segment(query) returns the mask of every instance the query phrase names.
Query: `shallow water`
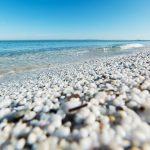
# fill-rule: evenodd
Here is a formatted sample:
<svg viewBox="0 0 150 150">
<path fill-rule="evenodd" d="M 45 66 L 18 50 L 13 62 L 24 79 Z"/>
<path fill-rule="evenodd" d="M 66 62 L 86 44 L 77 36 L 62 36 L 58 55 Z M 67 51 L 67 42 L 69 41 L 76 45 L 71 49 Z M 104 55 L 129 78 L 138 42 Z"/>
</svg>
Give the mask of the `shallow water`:
<svg viewBox="0 0 150 150">
<path fill-rule="evenodd" d="M 110 55 L 114 55 L 134 52 L 136 49 L 141 48 L 141 47 L 146 45 L 150 45 L 150 41 L 115 41 L 93 40 L 47 40 L 43 41 L 37 40 L 39 41 L 0 41 L 0 74 L 3 74 L 20 72 L 33 69 L 40 68 L 48 67 L 49 65 L 67 63 L 80 61 L 85 60 L 90 58 L 101 57 Z"/>
</svg>

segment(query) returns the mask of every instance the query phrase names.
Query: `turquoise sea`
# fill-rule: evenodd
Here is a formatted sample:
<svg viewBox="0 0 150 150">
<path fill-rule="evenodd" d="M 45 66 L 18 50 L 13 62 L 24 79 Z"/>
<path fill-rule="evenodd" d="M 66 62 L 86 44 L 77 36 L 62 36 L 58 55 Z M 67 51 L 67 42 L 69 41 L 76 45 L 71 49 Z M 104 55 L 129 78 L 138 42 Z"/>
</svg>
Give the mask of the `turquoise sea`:
<svg viewBox="0 0 150 150">
<path fill-rule="evenodd" d="M 76 62 L 92 58 L 107 56 L 114 55 L 119 55 L 127 53 L 132 53 L 144 47 L 145 46 L 150 45 L 150 41 L 143 41 L 139 40 L 135 41 L 119 40 L 121 41 L 115 40 L 29 40 L 23 40 L 21 41 L 0 41 L 0 75 L 4 74 L 13 73 L 40 68 L 44 68 L 50 66 L 48 65 Z"/>
</svg>

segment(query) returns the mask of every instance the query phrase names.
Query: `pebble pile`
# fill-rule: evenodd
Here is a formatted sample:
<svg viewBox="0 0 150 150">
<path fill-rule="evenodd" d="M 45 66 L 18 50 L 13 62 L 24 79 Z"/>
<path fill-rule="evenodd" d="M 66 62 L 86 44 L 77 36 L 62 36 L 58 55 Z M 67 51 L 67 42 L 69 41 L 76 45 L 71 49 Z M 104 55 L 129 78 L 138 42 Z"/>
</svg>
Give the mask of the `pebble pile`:
<svg viewBox="0 0 150 150">
<path fill-rule="evenodd" d="M 0 79 L 0 150 L 20 150 L 24 149 L 39 150 L 150 150 L 150 51 L 146 51 L 130 55 L 122 56 L 114 56 L 106 58 L 101 58 L 85 61 L 81 63 L 77 63 L 55 66 L 40 72 L 28 74 L 18 78 Z"/>
</svg>

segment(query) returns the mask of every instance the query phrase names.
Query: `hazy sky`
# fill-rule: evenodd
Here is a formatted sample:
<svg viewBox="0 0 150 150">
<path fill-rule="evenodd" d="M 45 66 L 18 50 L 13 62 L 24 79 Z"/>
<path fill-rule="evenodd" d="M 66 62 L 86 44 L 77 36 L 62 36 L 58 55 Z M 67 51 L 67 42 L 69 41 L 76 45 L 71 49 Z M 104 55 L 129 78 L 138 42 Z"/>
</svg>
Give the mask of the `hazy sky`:
<svg viewBox="0 0 150 150">
<path fill-rule="evenodd" d="M 0 39 L 150 39 L 150 0 L 0 0 Z"/>
</svg>

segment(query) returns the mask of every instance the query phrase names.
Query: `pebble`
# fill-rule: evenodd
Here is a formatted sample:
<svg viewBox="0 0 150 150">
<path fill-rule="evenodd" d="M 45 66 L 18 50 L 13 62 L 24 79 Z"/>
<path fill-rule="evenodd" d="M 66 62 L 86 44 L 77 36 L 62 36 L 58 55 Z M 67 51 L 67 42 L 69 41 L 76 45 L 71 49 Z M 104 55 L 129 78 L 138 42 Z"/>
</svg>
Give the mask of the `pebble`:
<svg viewBox="0 0 150 150">
<path fill-rule="evenodd" d="M 87 124 L 91 124 L 91 126 L 94 122 L 95 123 L 96 118 L 94 114 L 92 113 L 86 118 L 85 123 Z"/>
<path fill-rule="evenodd" d="M 148 123 L 150 123 L 150 101 L 148 102 L 144 102 L 142 105 L 140 111 L 139 109 L 139 113 L 142 119 Z"/>
<path fill-rule="evenodd" d="M 37 139 L 37 137 L 35 133 L 30 133 L 27 140 L 27 143 L 31 145 L 35 143 Z"/>
<path fill-rule="evenodd" d="M 98 92 L 95 97 L 95 98 L 99 103 L 104 104 L 105 101 L 107 96 L 106 92 Z"/>
<path fill-rule="evenodd" d="M 15 121 L 21 118 L 25 115 L 26 111 L 27 110 L 21 110 L 23 111 L 12 112 L 3 117 L 1 120 L 4 120 L 5 119 L 10 122 Z"/>
<path fill-rule="evenodd" d="M 17 143 L 15 149 L 18 150 L 22 150 L 24 147 L 26 142 L 25 139 L 20 139 Z"/>
<path fill-rule="evenodd" d="M 114 105 L 117 106 L 124 106 L 125 105 L 125 101 L 123 100 L 124 96 L 125 95 L 121 95 L 117 97 L 113 102 Z"/>
<path fill-rule="evenodd" d="M 81 149 L 84 150 L 90 150 L 88 149 L 92 148 L 92 142 L 89 137 L 85 138 L 84 138 L 80 140 Z"/>
<path fill-rule="evenodd" d="M 87 137 L 88 135 L 88 130 L 86 128 L 82 128 L 79 132 L 80 132 L 80 137 L 83 138 Z"/>
<path fill-rule="evenodd" d="M 87 119 L 90 114 L 90 111 L 87 109 L 82 109 L 81 111 L 76 114 L 76 118 L 75 119 L 76 123 L 80 123 L 79 124 L 85 120 L 86 119 Z"/>
<path fill-rule="evenodd" d="M 143 90 L 147 90 L 145 89 L 150 90 L 150 78 L 149 80 L 145 80 L 143 84 L 141 85 L 141 89 Z"/>
<path fill-rule="evenodd" d="M 131 108 L 139 106 L 137 105 L 139 104 L 135 101 L 129 101 L 127 104 L 127 106 Z"/>
<path fill-rule="evenodd" d="M 34 109 L 35 112 L 37 113 L 42 111 L 43 107 L 42 105 L 37 105 Z"/>
<path fill-rule="evenodd" d="M 50 117 L 51 126 L 52 125 L 55 127 L 60 127 L 62 124 L 62 119 L 60 115 L 52 114 Z"/>
<path fill-rule="evenodd" d="M 66 112 L 68 112 L 70 108 L 71 109 L 79 106 L 83 103 L 78 99 L 80 98 L 71 98 L 70 101 L 68 101 L 62 104 L 62 109 Z"/>
<path fill-rule="evenodd" d="M 38 142 L 37 149 L 38 150 L 50 150 L 52 146 L 50 145 L 49 140 L 50 139 L 47 139 L 43 141 L 39 143 Z"/>
<path fill-rule="evenodd" d="M 54 135 L 60 138 L 67 138 L 68 137 L 70 133 L 70 129 L 67 127 L 61 127 L 57 129 L 56 129 L 54 133 Z"/>
<path fill-rule="evenodd" d="M 31 112 L 26 113 L 23 119 L 26 121 L 29 121 L 33 119 L 34 117 L 35 119 L 36 113 L 33 111 L 29 111 Z"/>
<path fill-rule="evenodd" d="M 145 49 L 145 51 L 139 52 L 135 52 L 131 55 L 120 55 L 87 60 L 86 62 L 77 62 L 69 64 L 60 64 L 52 66 L 48 69 L 38 70 L 31 72 L 13 75 L 7 79 L 1 76 L 0 80 L 0 149 L 14 149 L 19 150 L 24 149 L 43 150 L 70 149 L 74 150 L 79 149 L 83 150 L 100 149 L 122 150 L 127 149 L 136 150 L 140 149 L 145 150 L 150 150 L 150 84 L 150 64 L 150 51 Z"/>
</svg>

